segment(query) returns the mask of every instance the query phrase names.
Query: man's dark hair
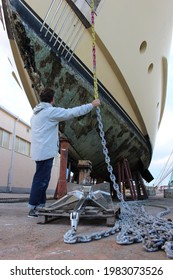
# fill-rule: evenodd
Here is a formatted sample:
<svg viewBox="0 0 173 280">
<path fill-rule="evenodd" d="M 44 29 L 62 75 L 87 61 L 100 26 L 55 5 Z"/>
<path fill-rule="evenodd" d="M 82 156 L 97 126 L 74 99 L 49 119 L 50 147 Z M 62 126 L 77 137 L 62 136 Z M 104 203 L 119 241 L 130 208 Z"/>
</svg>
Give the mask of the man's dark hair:
<svg viewBox="0 0 173 280">
<path fill-rule="evenodd" d="M 55 93 L 53 89 L 49 88 L 45 88 L 45 89 L 41 91 L 40 96 L 41 103 L 42 102 L 46 102 L 50 103 L 51 102 L 53 98 Z"/>
</svg>

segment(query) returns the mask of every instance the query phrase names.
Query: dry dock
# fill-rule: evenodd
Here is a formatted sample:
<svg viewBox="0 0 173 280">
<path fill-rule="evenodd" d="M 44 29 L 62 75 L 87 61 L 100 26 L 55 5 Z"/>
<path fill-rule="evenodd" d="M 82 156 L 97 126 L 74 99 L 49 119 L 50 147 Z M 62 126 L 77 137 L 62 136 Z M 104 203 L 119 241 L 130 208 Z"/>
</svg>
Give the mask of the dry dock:
<svg viewBox="0 0 173 280">
<path fill-rule="evenodd" d="M 143 248 L 142 243 L 138 243 L 130 245 L 118 245 L 115 240 L 115 234 L 99 240 L 86 243 L 70 244 L 64 243 L 63 236 L 70 228 L 70 220 L 67 218 L 60 218 L 57 220 L 50 223 L 42 224 L 37 224 L 37 219 L 27 217 L 28 210 L 27 207 L 27 195 L 22 194 L 4 193 L 0 193 L 0 245 L 0 260 L 7 260 L 73 260 L 131 260 L 135 259 L 142 260 L 166 260 L 168 259 L 164 251 L 162 250 L 155 252 L 148 252 Z M 164 217 L 173 220 L 173 198 L 164 198 L 163 193 L 159 193 L 155 196 L 151 196 L 148 200 L 140 201 L 141 204 L 145 204 L 146 211 L 155 216 L 161 210 L 161 206 L 168 206 L 171 212 Z M 87 233 L 102 230 L 106 228 L 105 221 L 97 220 L 80 220 L 77 229 L 78 233 Z M 49 199 L 48 203 L 52 203 L 54 201 Z M 18 202 L 14 199 L 19 199 Z"/>
</svg>

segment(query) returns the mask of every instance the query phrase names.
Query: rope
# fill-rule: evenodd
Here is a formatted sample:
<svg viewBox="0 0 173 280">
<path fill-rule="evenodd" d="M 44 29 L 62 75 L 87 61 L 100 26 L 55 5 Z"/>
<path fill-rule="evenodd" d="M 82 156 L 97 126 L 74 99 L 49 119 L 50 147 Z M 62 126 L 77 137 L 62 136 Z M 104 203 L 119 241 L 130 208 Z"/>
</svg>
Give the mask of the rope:
<svg viewBox="0 0 173 280">
<path fill-rule="evenodd" d="M 166 253 L 169 258 L 173 258 L 173 223 L 160 218 L 156 218 L 152 216 L 147 214 L 143 207 L 138 209 L 134 207 L 130 207 L 124 199 L 122 193 L 120 192 L 118 184 L 116 182 L 116 178 L 113 173 L 113 169 L 110 163 L 110 159 L 106 145 L 105 135 L 104 133 L 101 115 L 100 112 L 100 108 L 97 107 L 96 111 L 101 140 L 103 149 L 103 153 L 105 157 L 105 161 L 107 165 L 107 169 L 110 175 L 110 178 L 112 182 L 118 198 L 121 202 L 121 209 L 120 220 L 115 222 L 115 224 L 109 232 L 95 233 L 91 236 L 91 235 L 83 238 L 80 236 L 76 236 L 74 232 L 71 231 L 65 236 L 67 241 L 75 237 L 75 241 L 82 242 L 90 241 L 94 239 L 104 237 L 119 231 L 116 241 L 119 244 L 130 244 L 138 242 L 142 242 L 145 249 L 150 252 L 155 250 L 164 249 Z M 96 70 L 96 47 L 95 29 L 94 14 L 95 14 L 94 7 L 94 0 L 92 0 L 91 5 L 92 41 L 93 67 L 94 93 L 94 98 L 98 98 L 98 88 Z M 162 215 L 166 214 L 170 210 L 166 209 Z"/>
<path fill-rule="evenodd" d="M 113 184 L 113 188 L 114 188 L 117 194 L 118 199 L 120 200 L 123 207 L 130 210 L 127 204 L 124 200 L 122 193 L 120 192 L 118 184 L 116 182 L 116 178 L 114 174 L 113 173 L 113 169 L 110 163 L 110 159 L 106 145 L 105 135 L 102 122 L 102 119 L 99 106 L 96 110 L 97 115 L 98 127 L 99 127 L 100 135 L 103 151 L 103 153 L 105 157 L 105 162 L 107 165 L 107 169 L 109 173 L 110 177 L 111 180 Z M 91 5 L 91 20 L 92 26 L 91 24 L 92 30 L 92 44 L 93 64 L 93 71 L 94 89 L 94 98 L 98 98 L 98 84 L 96 70 L 96 49 L 95 22 L 94 18 L 95 18 L 94 0 L 92 0 Z"/>
<path fill-rule="evenodd" d="M 95 32 L 95 22 L 94 18 L 95 19 L 94 15 L 95 13 L 95 9 L 94 0 L 92 0 L 91 5 L 91 23 L 92 39 L 92 50 L 93 66 L 93 74 L 94 90 L 94 98 L 97 99 L 98 97 L 98 84 L 96 70 L 96 45 L 95 41 L 96 43 Z"/>
</svg>

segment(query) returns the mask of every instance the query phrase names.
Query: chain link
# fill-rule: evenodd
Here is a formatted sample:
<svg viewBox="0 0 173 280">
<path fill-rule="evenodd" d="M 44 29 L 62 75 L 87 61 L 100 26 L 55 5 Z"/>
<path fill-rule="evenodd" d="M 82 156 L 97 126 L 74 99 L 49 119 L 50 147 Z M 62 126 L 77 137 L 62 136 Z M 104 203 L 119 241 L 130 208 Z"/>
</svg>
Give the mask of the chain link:
<svg viewBox="0 0 173 280">
<path fill-rule="evenodd" d="M 120 191 L 119 186 L 116 181 L 108 151 L 106 144 L 105 135 L 102 120 L 100 109 L 98 106 L 96 109 L 99 132 L 101 140 L 103 153 L 105 158 L 105 162 L 107 165 L 107 169 L 109 173 L 110 179 L 116 192 L 117 196 L 121 203 L 119 220 L 116 220 L 115 225 L 109 229 L 98 232 L 95 232 L 87 235 L 77 234 L 73 227 L 64 235 L 64 242 L 67 243 L 88 242 L 93 240 L 97 240 L 114 234 L 119 232 L 115 239 L 118 244 L 130 244 L 138 242 L 143 242 L 143 247 L 148 251 L 155 251 L 161 249 L 165 250 L 165 252 L 169 258 L 173 258 L 173 223 L 165 220 L 160 217 L 166 214 L 171 211 L 167 208 L 156 217 L 147 214 L 144 207 L 139 207 L 139 205 L 133 206 L 130 207 L 128 203 L 124 200 L 123 195 Z M 94 12 L 94 0 L 91 0 L 91 17 L 92 43 L 93 65 L 94 98 L 98 98 L 98 87 L 96 71 L 96 48 L 95 43 Z"/>
<path fill-rule="evenodd" d="M 101 115 L 100 108 L 97 108 L 96 110 L 97 114 L 98 128 L 99 126 L 101 141 L 102 145 L 103 153 L 105 157 L 105 161 L 107 165 L 107 169 L 110 175 L 110 178 L 113 184 L 113 188 L 114 188 L 117 194 L 118 199 L 122 202 L 123 202 L 124 206 L 128 207 L 127 203 L 125 203 L 122 193 L 120 192 L 118 184 L 116 182 L 116 178 L 114 174 L 113 173 L 113 169 L 110 163 L 110 158 L 108 152 L 108 150 L 106 146 L 105 134 L 103 128 L 102 118 Z"/>
<path fill-rule="evenodd" d="M 74 229 L 70 229 L 64 236 L 64 243 L 70 243 L 89 242 L 94 240 L 98 240 L 104 237 L 107 237 L 116 233 L 119 233 L 116 237 L 116 243 L 123 245 L 123 244 L 130 245 L 128 244 L 143 242 L 143 246 L 147 251 L 152 252 L 156 251 L 161 249 L 164 250 L 168 258 L 173 258 L 173 223 L 162 218 L 161 217 L 169 213 L 170 213 L 170 208 L 165 207 L 164 211 L 160 212 L 156 217 L 148 214 L 145 210 L 143 206 L 140 208 L 138 204 L 129 206 L 127 202 L 125 201 L 117 183 L 116 182 L 116 178 L 113 173 L 113 169 L 110 163 L 110 159 L 106 145 L 105 134 L 103 129 L 103 125 L 100 110 L 99 108 L 96 109 L 97 115 L 98 125 L 100 132 L 101 141 L 103 149 L 103 153 L 105 157 L 105 160 L 109 174 L 118 198 L 121 202 L 121 209 L 119 219 L 115 222 L 114 226 L 107 230 L 100 231 L 92 233 L 87 235 L 77 234 Z"/>
</svg>

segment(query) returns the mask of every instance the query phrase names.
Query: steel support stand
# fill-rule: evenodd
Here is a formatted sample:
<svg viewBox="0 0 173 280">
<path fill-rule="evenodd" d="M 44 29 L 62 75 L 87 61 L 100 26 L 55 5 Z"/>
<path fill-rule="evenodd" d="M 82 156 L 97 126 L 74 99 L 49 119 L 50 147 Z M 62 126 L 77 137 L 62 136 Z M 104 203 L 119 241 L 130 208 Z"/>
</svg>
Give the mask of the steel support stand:
<svg viewBox="0 0 173 280">
<path fill-rule="evenodd" d="M 67 194 L 67 180 L 66 175 L 68 160 L 68 154 L 69 140 L 67 139 L 61 138 L 60 141 L 61 145 L 60 152 L 60 173 L 56 189 L 54 194 L 54 198 L 56 199 L 60 199 L 61 198 Z"/>
<path fill-rule="evenodd" d="M 124 199 L 127 199 L 126 190 L 127 186 L 128 187 L 130 192 L 130 197 L 128 198 L 133 198 L 131 199 L 136 200 L 137 198 L 135 186 L 132 176 L 128 161 L 126 160 L 128 159 L 124 159 L 122 162 L 118 162 L 118 184 L 123 194 Z"/>
</svg>

